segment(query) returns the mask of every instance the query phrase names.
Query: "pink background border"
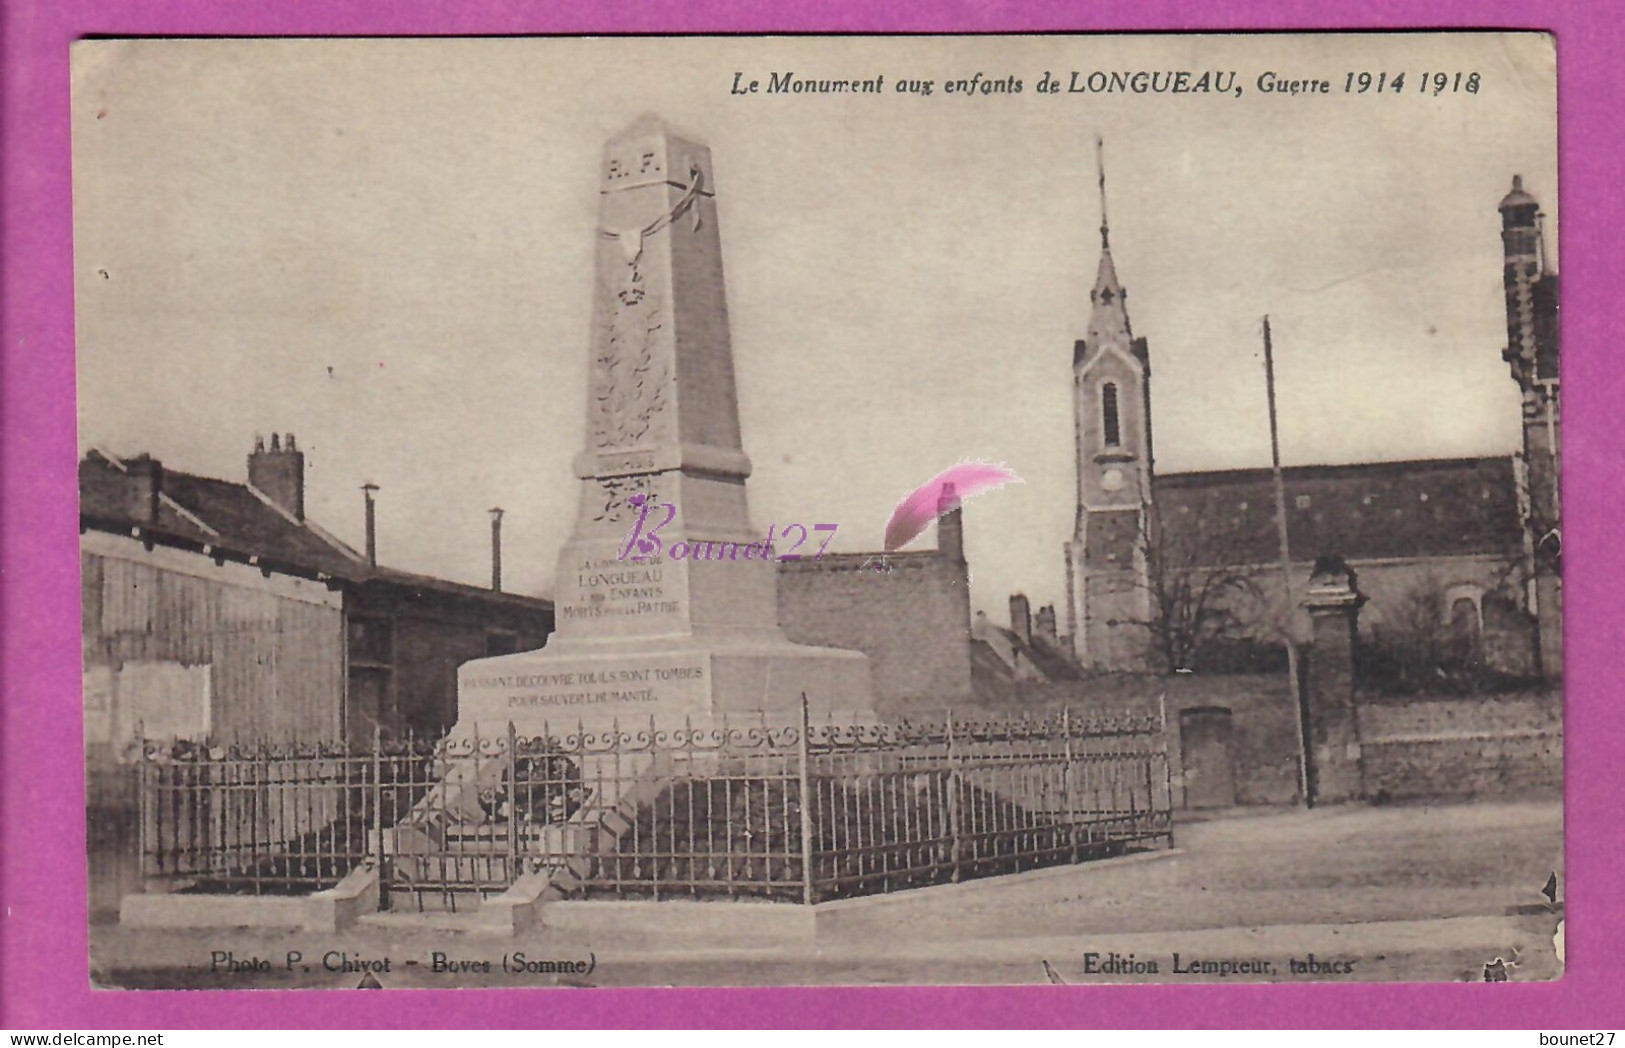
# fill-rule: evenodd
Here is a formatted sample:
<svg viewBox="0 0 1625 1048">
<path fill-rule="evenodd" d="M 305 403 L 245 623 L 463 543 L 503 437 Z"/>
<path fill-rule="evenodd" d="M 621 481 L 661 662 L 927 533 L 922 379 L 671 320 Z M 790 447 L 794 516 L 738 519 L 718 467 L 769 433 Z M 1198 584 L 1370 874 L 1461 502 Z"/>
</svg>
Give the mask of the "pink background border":
<svg viewBox="0 0 1625 1048">
<path fill-rule="evenodd" d="M 1604 355 L 1624 323 L 1625 256 L 1615 241 L 1623 211 L 1618 179 L 1622 102 L 1617 66 L 1625 35 L 1605 5 L 1437 0 L 1433 3 L 1224 0 L 1191 15 L 1167 0 L 1107 0 L 1094 4 L 983 2 L 881 13 L 862 1 L 729 8 L 724 0 L 601 3 L 556 10 L 501 0 L 334 0 L 320 4 L 211 4 L 198 0 L 11 0 L 3 23 L 4 304 L 3 589 L 0 833 L 0 1028 L 709 1026 L 1478 1027 L 1623 1026 L 1619 947 L 1625 943 L 1625 848 L 1618 805 L 1625 710 L 1607 684 L 1611 651 L 1625 645 L 1625 616 L 1611 572 L 1625 567 L 1625 550 L 1605 541 L 1625 511 L 1616 459 L 1625 443 L 1607 405 L 1625 402 L 1625 369 L 1607 367 Z M 1452 25 L 1549 29 L 1558 37 L 1566 363 L 1568 538 L 1568 936 L 1569 975 L 1557 983 L 1374 986 L 973 988 L 527 991 L 423 991 L 382 995 L 306 991 L 90 992 L 87 979 L 76 586 L 77 562 L 68 77 L 68 44 L 79 35 L 329 35 L 655 32 L 1185 30 L 1438 27 Z"/>
</svg>

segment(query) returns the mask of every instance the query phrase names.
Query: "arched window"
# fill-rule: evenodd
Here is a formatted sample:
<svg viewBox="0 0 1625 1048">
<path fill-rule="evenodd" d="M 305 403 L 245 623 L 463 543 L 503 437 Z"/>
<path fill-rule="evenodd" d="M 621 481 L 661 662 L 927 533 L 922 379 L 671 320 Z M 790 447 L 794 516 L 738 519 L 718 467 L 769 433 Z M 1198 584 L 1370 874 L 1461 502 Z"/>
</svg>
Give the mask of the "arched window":
<svg viewBox="0 0 1625 1048">
<path fill-rule="evenodd" d="M 1475 586 L 1456 586 L 1445 593 L 1445 611 L 1448 643 L 1446 653 L 1448 660 L 1460 667 L 1472 667 L 1480 662 L 1483 652 L 1482 591 Z"/>
<path fill-rule="evenodd" d="M 1108 382 L 1101 387 L 1101 411 L 1103 442 L 1106 447 L 1115 448 L 1120 446 L 1120 427 L 1117 388 L 1115 384 Z"/>
<path fill-rule="evenodd" d="M 1469 596 L 1460 596 L 1453 601 L 1449 609 L 1449 624 L 1451 632 L 1458 641 L 1470 645 L 1477 645 L 1482 632 L 1481 613 L 1478 604 Z"/>
</svg>

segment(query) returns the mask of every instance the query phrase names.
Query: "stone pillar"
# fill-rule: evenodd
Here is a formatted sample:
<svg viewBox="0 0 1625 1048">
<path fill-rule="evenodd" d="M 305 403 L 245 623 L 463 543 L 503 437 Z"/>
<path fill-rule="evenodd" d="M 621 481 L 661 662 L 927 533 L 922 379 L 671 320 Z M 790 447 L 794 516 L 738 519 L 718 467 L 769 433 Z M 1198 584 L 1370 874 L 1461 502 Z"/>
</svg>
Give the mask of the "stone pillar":
<svg viewBox="0 0 1625 1048">
<path fill-rule="evenodd" d="M 1314 567 L 1304 605 L 1311 619 L 1313 644 L 1305 680 L 1304 723 L 1308 800 L 1311 806 L 1356 800 L 1362 796 L 1361 753 L 1356 710 L 1354 660 L 1359 610 L 1366 599 L 1357 589 L 1355 574 L 1339 556 L 1319 557 Z"/>
<path fill-rule="evenodd" d="M 1546 571 L 1536 576 L 1537 619 L 1539 634 L 1540 673 L 1546 680 L 1561 679 L 1563 675 L 1562 593 L 1561 577 L 1554 572 Z"/>
</svg>

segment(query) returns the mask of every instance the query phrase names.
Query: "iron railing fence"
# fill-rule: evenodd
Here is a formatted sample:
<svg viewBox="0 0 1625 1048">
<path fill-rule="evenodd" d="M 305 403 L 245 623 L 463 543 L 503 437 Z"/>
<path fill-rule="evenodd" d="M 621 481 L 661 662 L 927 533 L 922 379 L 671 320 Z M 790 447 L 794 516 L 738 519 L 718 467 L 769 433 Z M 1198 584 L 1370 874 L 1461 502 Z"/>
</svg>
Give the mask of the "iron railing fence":
<svg viewBox="0 0 1625 1048">
<path fill-rule="evenodd" d="M 510 725 L 504 734 L 375 745 L 367 751 L 275 748 L 147 748 L 140 767 L 143 874 L 189 890 L 280 894 L 329 887 L 361 863 L 375 862 L 395 905 L 453 908 L 506 889 L 524 875 L 545 875 L 560 892 L 584 898 L 753 897 L 802 902 L 889 891 L 1090 859 L 1172 842 L 1172 804 L 1163 724 L 1158 716 L 1078 717 L 1067 711 L 1041 719 L 937 720 L 895 724 L 811 721 L 804 706 L 798 723 L 734 717 L 665 728 L 656 723 L 520 735 Z"/>
</svg>

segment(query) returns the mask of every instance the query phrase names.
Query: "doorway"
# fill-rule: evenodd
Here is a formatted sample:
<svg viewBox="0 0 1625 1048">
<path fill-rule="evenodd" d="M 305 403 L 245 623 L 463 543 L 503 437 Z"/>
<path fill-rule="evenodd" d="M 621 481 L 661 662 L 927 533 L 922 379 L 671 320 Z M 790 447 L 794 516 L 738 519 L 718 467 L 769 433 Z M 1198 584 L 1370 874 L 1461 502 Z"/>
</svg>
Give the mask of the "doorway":
<svg viewBox="0 0 1625 1048">
<path fill-rule="evenodd" d="M 1180 711 L 1180 734 L 1184 797 L 1184 807 L 1191 809 L 1211 809 L 1232 807 L 1236 804 L 1233 756 L 1233 730 L 1231 709 L 1222 707 L 1194 707 Z"/>
</svg>

